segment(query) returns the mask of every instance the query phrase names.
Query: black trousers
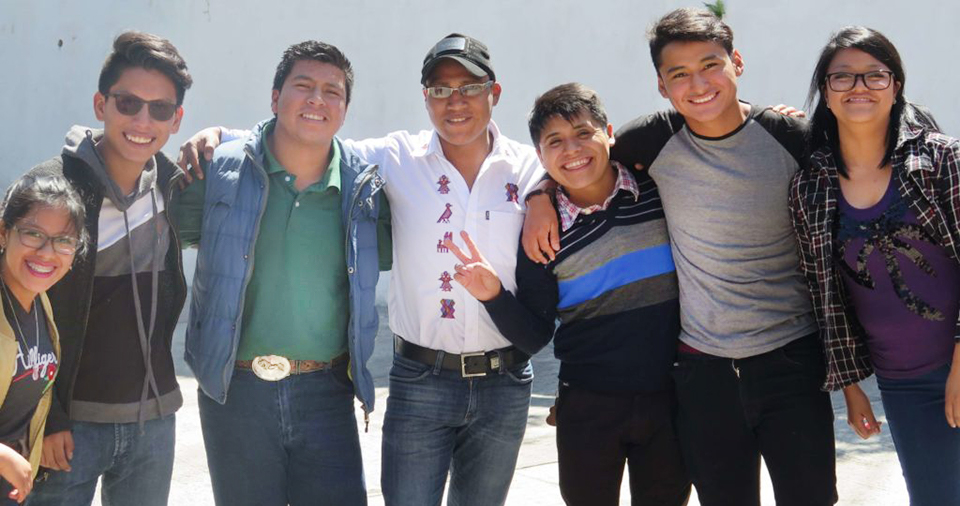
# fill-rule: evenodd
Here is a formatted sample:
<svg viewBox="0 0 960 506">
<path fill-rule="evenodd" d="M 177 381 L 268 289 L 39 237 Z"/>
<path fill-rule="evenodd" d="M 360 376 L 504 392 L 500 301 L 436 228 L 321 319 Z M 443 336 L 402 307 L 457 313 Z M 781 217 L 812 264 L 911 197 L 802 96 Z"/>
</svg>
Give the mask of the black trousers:
<svg viewBox="0 0 960 506">
<path fill-rule="evenodd" d="M 614 506 L 619 504 L 619 495 L 625 461 L 629 468 L 631 504 L 635 506 L 680 506 L 686 504 L 690 493 L 690 481 L 685 471 L 674 427 L 675 399 L 671 391 L 646 394 L 616 393 L 601 393 L 561 384 L 557 406 L 557 441 L 561 495 L 568 506 Z"/>
<path fill-rule="evenodd" d="M 828 506 L 836 503 L 835 451 L 832 407 L 829 395 L 820 389 L 825 373 L 822 351 L 816 334 L 797 340 L 770 352 L 744 359 L 728 359 L 711 356 L 681 353 L 674 375 L 679 405 L 678 429 L 685 462 L 702 506 L 760 506 L 760 460 L 762 455 L 772 480 L 777 506 Z"/>
</svg>

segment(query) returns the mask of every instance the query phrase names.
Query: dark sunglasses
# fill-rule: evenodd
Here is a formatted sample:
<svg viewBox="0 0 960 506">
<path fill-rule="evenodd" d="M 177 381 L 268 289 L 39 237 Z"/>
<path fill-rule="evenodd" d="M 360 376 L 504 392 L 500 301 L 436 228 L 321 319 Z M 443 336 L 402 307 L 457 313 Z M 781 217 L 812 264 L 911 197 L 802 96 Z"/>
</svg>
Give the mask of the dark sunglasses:
<svg viewBox="0 0 960 506">
<path fill-rule="evenodd" d="M 178 108 L 177 104 L 161 100 L 146 101 L 140 98 L 135 95 L 123 93 L 108 93 L 106 97 L 114 97 L 117 110 L 122 114 L 128 116 L 135 116 L 142 108 L 144 104 L 147 104 L 150 117 L 157 121 L 167 121 L 172 117 Z"/>
</svg>

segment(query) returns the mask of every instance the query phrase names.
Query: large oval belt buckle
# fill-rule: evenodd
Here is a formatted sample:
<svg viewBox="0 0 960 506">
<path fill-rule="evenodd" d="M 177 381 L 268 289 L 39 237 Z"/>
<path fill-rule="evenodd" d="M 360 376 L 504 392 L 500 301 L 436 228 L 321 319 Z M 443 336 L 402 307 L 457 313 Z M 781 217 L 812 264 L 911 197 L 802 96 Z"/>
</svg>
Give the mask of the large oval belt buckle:
<svg viewBox="0 0 960 506">
<path fill-rule="evenodd" d="M 261 379 L 268 381 L 278 381 L 283 379 L 290 375 L 291 369 L 290 361 L 285 357 L 274 355 L 268 355 L 266 356 L 258 356 L 253 359 L 252 364 L 252 368 L 255 375 Z"/>
</svg>

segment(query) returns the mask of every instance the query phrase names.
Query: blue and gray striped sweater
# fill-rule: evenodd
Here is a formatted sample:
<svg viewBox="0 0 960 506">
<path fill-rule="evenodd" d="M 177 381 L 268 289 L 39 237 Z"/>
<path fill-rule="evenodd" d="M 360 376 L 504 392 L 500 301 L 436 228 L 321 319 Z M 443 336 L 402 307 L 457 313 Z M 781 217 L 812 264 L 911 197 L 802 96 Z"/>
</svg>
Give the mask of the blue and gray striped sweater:
<svg viewBox="0 0 960 506">
<path fill-rule="evenodd" d="M 517 293 L 505 292 L 484 304 L 501 333 L 519 348 L 533 354 L 554 338 L 555 356 L 561 361 L 560 380 L 572 385 L 597 391 L 648 392 L 669 388 L 669 372 L 675 358 L 680 327 L 677 280 L 662 207 L 656 185 L 644 172 L 634 173 L 640 192 L 639 199 L 621 189 L 605 210 L 579 216 L 569 229 L 561 233 L 561 248 L 553 262 L 545 266 L 530 261 L 520 248 L 516 269 Z"/>
</svg>

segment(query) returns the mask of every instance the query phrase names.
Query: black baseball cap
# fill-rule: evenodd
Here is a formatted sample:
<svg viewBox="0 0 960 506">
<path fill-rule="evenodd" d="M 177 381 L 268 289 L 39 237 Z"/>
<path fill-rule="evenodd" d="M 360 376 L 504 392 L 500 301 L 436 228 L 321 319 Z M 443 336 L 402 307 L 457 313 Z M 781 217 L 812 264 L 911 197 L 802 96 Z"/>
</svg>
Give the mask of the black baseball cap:
<svg viewBox="0 0 960 506">
<path fill-rule="evenodd" d="M 464 66 L 470 73 L 477 77 L 489 76 L 491 80 L 496 80 L 490 59 L 489 51 L 486 45 L 474 38 L 457 33 L 453 33 L 445 37 L 433 46 L 424 59 L 421 74 L 421 84 L 425 84 L 433 69 L 444 59 L 452 59 Z"/>
</svg>

